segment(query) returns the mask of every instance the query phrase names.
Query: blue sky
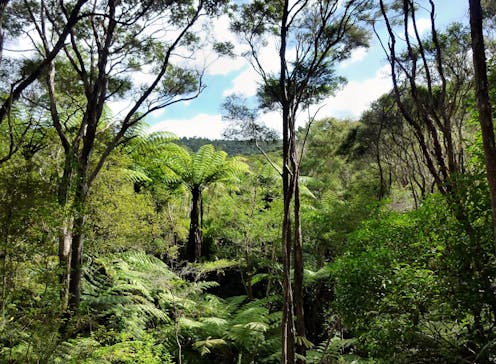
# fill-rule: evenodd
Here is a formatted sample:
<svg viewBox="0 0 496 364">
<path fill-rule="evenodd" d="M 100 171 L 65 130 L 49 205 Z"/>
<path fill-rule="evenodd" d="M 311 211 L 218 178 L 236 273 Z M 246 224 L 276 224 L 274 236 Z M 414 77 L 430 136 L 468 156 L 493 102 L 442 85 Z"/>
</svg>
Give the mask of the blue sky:
<svg viewBox="0 0 496 364">
<path fill-rule="evenodd" d="M 255 93 L 257 76 L 247 63 L 242 58 L 234 59 L 221 58 L 211 62 L 205 78 L 206 88 L 198 98 L 189 102 L 177 104 L 153 115 L 146 120 L 153 130 L 165 130 L 173 132 L 178 136 L 220 138 L 223 129 L 226 125 L 221 116 L 221 105 L 226 96 L 234 92 L 250 97 Z M 330 116 L 340 118 L 357 119 L 370 103 L 390 89 L 391 85 L 385 60 L 385 55 L 378 42 L 375 37 L 371 39 L 371 46 L 367 49 L 358 49 L 353 52 L 350 59 L 337 66 L 337 73 L 347 78 L 348 82 L 335 96 L 330 98 L 323 103 L 317 117 L 322 118 Z M 454 21 L 468 23 L 468 0 L 435 0 L 437 11 L 436 19 L 439 30 Z M 233 36 L 229 34 L 227 18 L 221 18 L 214 22 L 213 31 L 216 37 L 222 40 L 236 40 Z M 270 126 L 280 130 L 280 116 L 275 112 L 262 116 L 262 119 Z M 419 14 L 418 23 L 422 31 L 430 27 L 427 14 Z M 268 49 L 266 58 L 271 62 L 271 57 L 277 62 L 277 54 L 269 53 L 273 50 Z M 298 125 L 302 125 L 307 121 L 305 115 L 301 115 Z"/>
<path fill-rule="evenodd" d="M 205 75 L 206 88 L 198 98 L 188 102 L 178 103 L 168 108 L 155 112 L 146 119 L 151 131 L 162 130 L 173 132 L 178 136 L 220 138 L 227 123 L 222 120 L 221 106 L 226 96 L 236 93 L 248 98 L 253 97 L 256 92 L 258 76 L 244 58 L 218 58 L 209 47 L 204 47 L 196 54 L 197 58 L 192 64 L 198 66 L 208 65 Z M 312 112 L 318 109 L 317 118 L 332 117 L 357 120 L 370 103 L 392 88 L 389 73 L 389 67 L 386 63 L 384 53 L 374 36 L 368 49 L 361 48 L 354 51 L 349 59 L 336 66 L 337 73 L 348 80 L 347 84 L 333 96 L 316 106 Z M 468 0 L 434 0 L 436 7 L 436 21 L 438 29 L 442 29 L 448 24 L 456 21 L 468 25 Z M 31 29 L 31 37 L 24 36 L 17 39 L 7 40 L 4 54 L 15 58 L 26 58 L 34 53 L 32 42 L 38 39 L 35 32 Z M 229 32 L 229 20 L 226 15 L 212 21 L 210 32 L 200 27 L 199 32 L 207 38 L 238 43 L 236 37 Z M 261 57 L 265 67 L 271 71 L 277 72 L 279 67 L 276 43 L 264 47 Z M 280 115 L 275 111 L 260 116 L 263 122 L 279 131 L 282 129 Z M 131 76 L 137 84 L 146 83 L 154 78 L 153 70 L 149 68 Z M 131 100 L 118 100 L 108 104 L 115 114 L 119 115 L 129 108 Z M 421 30 L 428 30 L 430 25 L 427 13 L 418 12 L 417 21 Z M 307 114 L 301 114 L 297 121 L 298 126 L 304 125 L 308 119 Z M 417 0 L 422 4 L 429 9 L 428 0 Z"/>
</svg>

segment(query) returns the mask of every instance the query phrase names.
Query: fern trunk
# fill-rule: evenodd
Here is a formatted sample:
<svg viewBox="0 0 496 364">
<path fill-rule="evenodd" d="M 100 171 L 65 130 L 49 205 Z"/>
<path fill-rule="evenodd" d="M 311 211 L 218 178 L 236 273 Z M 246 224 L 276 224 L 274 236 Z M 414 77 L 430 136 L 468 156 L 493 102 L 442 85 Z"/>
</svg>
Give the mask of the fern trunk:
<svg viewBox="0 0 496 364">
<path fill-rule="evenodd" d="M 187 246 L 187 259 L 191 262 L 199 261 L 197 260 L 201 257 L 202 249 L 202 236 L 200 228 L 199 209 L 199 204 L 201 197 L 201 191 L 199 187 L 196 186 L 191 190 L 192 194 L 192 203 L 190 215 L 190 225 L 188 241 Z"/>
</svg>

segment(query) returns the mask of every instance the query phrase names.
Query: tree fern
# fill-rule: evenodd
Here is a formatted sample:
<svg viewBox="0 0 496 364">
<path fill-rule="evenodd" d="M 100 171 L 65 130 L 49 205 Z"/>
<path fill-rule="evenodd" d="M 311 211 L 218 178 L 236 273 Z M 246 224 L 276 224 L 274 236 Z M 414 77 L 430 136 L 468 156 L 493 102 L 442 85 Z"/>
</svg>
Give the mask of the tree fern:
<svg viewBox="0 0 496 364">
<path fill-rule="evenodd" d="M 190 219 L 190 227 L 187 248 L 187 257 L 191 262 L 196 261 L 200 258 L 201 254 L 202 243 L 200 221 L 201 208 L 199 207 L 199 203 L 202 199 L 202 192 L 207 188 L 216 184 L 232 184 L 234 187 L 238 177 L 241 173 L 248 172 L 248 165 L 239 158 L 227 158 L 227 153 L 220 151 L 216 151 L 212 145 L 203 145 L 196 153 L 192 153 L 181 147 L 175 147 L 175 151 L 164 156 L 163 163 L 166 170 L 164 174 L 164 178 L 166 182 L 176 181 L 185 185 L 190 191 L 192 197 Z"/>
</svg>

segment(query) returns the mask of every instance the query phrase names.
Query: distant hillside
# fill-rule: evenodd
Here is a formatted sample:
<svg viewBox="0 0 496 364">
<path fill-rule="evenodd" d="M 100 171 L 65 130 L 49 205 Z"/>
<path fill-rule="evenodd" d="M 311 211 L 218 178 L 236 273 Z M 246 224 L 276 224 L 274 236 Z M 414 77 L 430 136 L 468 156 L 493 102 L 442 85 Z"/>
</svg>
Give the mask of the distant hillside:
<svg viewBox="0 0 496 364">
<path fill-rule="evenodd" d="M 175 142 L 185 146 L 196 152 L 202 145 L 211 144 L 217 149 L 223 150 L 231 156 L 238 155 L 251 155 L 260 153 L 256 147 L 254 142 L 248 141 L 222 140 L 212 140 L 205 138 L 188 138 L 184 137 Z M 276 150 L 280 145 L 280 141 L 273 142 L 263 142 L 259 143 L 264 150 L 268 152 Z"/>
</svg>

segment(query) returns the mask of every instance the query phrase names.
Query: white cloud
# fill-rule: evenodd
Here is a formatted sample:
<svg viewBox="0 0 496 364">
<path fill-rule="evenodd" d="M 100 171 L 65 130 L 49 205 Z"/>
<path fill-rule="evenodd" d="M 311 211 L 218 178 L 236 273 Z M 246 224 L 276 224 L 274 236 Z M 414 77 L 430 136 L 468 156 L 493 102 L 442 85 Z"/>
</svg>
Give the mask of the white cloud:
<svg viewBox="0 0 496 364">
<path fill-rule="evenodd" d="M 9 57 L 15 59 L 22 59 L 33 58 L 37 52 L 33 43 L 41 44 L 41 40 L 37 32 L 33 31 L 29 31 L 30 36 L 24 33 L 14 39 L 6 38 L 3 51 L 5 57 Z"/>
<path fill-rule="evenodd" d="M 416 19 L 417 30 L 420 36 L 422 36 L 425 32 L 431 28 L 431 20 L 428 18 L 418 18 L 420 19 Z M 415 35 L 413 24 L 410 22 L 408 25 L 408 32 L 410 36 L 414 37 Z"/>
<path fill-rule="evenodd" d="M 222 132 L 226 125 L 221 115 L 198 114 L 194 118 L 182 120 L 178 119 L 168 119 L 154 123 L 154 125 L 150 127 L 150 132 L 159 131 L 168 131 L 173 133 L 180 137 L 203 137 L 211 139 L 217 139 L 222 138 Z"/>
<path fill-rule="evenodd" d="M 218 57 L 213 50 L 208 47 L 208 51 L 203 55 L 208 61 L 207 73 L 213 75 L 225 75 L 242 68 L 247 64 L 246 60 L 241 57 L 237 57 L 233 58 L 229 57 Z M 211 26 L 210 33 L 215 35 L 215 41 L 220 42 L 229 42 L 235 46 L 235 53 L 241 53 L 241 48 L 235 35 L 230 30 L 230 20 L 227 15 L 223 15 L 211 21 L 210 28 Z"/>
<path fill-rule="evenodd" d="M 328 99 L 319 105 L 313 107 L 310 111 L 311 113 L 316 112 L 319 107 L 320 109 L 315 117 L 322 118 L 330 116 L 334 117 L 358 119 L 364 111 L 368 109 L 371 103 L 390 90 L 392 87 L 389 74 L 389 66 L 386 65 L 377 70 L 374 77 L 359 81 L 355 80 L 350 82 L 340 91 L 335 96 Z M 226 126 L 226 122 L 222 120 L 222 115 L 199 114 L 192 118 L 185 120 L 176 119 L 164 120 L 156 123 L 149 129 L 152 131 L 164 130 L 172 132 L 181 137 L 204 137 L 212 139 L 217 139 L 222 138 L 222 132 Z M 260 120 L 270 127 L 281 133 L 282 127 L 281 114 L 276 111 L 261 114 Z M 307 122 L 306 111 L 300 114 L 297 126 L 302 126 Z"/>
<path fill-rule="evenodd" d="M 354 80 L 347 83 L 343 89 L 337 92 L 335 96 L 329 98 L 318 105 L 313 106 L 310 110 L 311 115 L 317 112 L 316 119 L 327 117 L 347 118 L 358 119 L 364 111 L 368 109 L 371 103 L 390 90 L 392 86 L 389 71 L 389 65 L 385 65 L 377 70 L 373 78 L 362 80 Z M 225 92 L 226 95 L 235 91 L 239 92 L 245 90 L 245 95 L 249 96 L 254 94 L 252 87 L 255 83 L 251 82 L 256 78 L 247 70 L 242 77 L 236 80 L 235 85 L 232 89 Z M 275 111 L 262 114 L 259 119 L 266 125 L 282 133 L 282 124 L 280 112 Z M 307 110 L 303 110 L 300 114 L 297 122 L 297 126 L 303 126 L 308 119 Z"/>
<path fill-rule="evenodd" d="M 280 112 L 276 111 L 272 111 L 264 113 L 260 116 L 260 120 L 267 126 L 273 129 L 275 129 L 282 137 L 282 116 Z"/>
<path fill-rule="evenodd" d="M 211 75 L 226 75 L 232 72 L 239 70 L 245 66 L 247 62 L 243 58 L 239 57 L 232 58 L 228 57 L 218 57 L 208 65 L 207 69 L 207 73 Z"/>
<path fill-rule="evenodd" d="M 249 97 L 256 95 L 257 88 L 258 84 L 259 75 L 255 72 L 251 66 L 247 66 L 238 76 L 233 79 L 232 84 L 232 88 L 228 89 L 223 92 L 223 96 L 228 96 L 232 94 L 239 94 L 244 96 Z"/>
<path fill-rule="evenodd" d="M 331 97 L 319 105 L 313 108 L 314 112 L 321 106 L 317 118 L 329 116 L 341 118 L 347 118 L 358 119 L 365 110 L 369 107 L 371 103 L 390 90 L 392 86 L 389 74 L 389 66 L 387 65 L 377 70 L 374 77 L 359 81 L 355 80 L 348 82 L 342 90 L 336 93 L 335 97 Z"/>
<path fill-rule="evenodd" d="M 359 62 L 364 59 L 368 52 L 368 49 L 364 47 L 360 47 L 353 50 L 349 58 L 340 63 L 340 68 L 345 68 L 351 65 L 352 64 Z"/>
</svg>

